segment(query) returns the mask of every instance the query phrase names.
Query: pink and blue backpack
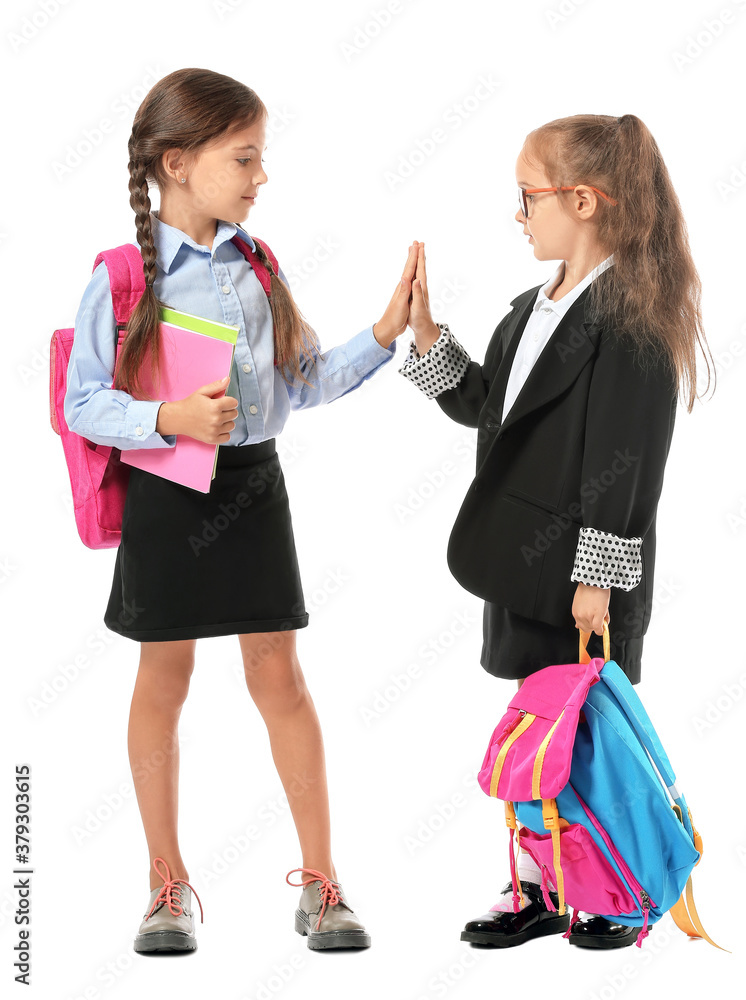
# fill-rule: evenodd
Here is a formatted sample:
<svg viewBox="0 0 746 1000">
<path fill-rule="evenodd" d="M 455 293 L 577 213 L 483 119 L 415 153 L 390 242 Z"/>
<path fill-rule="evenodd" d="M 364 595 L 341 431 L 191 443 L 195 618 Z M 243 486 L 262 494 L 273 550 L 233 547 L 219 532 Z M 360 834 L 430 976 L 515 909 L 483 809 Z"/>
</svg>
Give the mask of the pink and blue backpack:
<svg viewBox="0 0 746 1000">
<path fill-rule="evenodd" d="M 493 733 L 477 779 L 485 792 L 504 801 L 509 833 L 514 912 L 518 912 L 524 896 L 515 869 L 514 838 L 542 870 L 542 892 L 548 909 L 555 910 L 548 891 L 550 879 L 558 893 L 561 914 L 568 902 L 574 909 L 571 927 L 582 910 L 628 926 L 641 926 L 636 943 L 640 947 L 650 928 L 669 909 L 676 924 L 691 937 L 700 937 L 719 948 L 704 931 L 694 903 L 690 873 L 701 858 L 702 843 L 663 747 L 636 691 L 617 663 L 610 658 L 608 623 L 604 623 L 604 657 L 590 658 L 585 648 L 590 633 L 580 632 L 580 663 L 551 665 L 530 675 L 522 684 Z"/>
</svg>

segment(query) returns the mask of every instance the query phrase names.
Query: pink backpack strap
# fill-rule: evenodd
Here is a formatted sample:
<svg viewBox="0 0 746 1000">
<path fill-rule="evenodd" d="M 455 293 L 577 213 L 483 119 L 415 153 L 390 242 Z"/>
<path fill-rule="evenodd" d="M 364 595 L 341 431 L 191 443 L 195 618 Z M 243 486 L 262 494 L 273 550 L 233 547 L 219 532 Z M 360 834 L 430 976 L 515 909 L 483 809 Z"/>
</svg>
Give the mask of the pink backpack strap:
<svg viewBox="0 0 746 1000">
<path fill-rule="evenodd" d="M 269 300 L 271 294 L 271 276 L 267 269 L 258 256 L 242 238 L 236 235 L 232 238 L 232 242 L 236 245 L 250 263 Z M 253 237 L 255 243 L 259 244 L 265 252 L 276 274 L 279 278 L 279 267 L 276 257 L 265 242 Z M 277 366 L 278 362 L 276 354 L 273 365 Z"/>
<path fill-rule="evenodd" d="M 124 326 L 145 290 L 145 281 L 142 256 L 138 247 L 132 244 L 126 244 L 97 254 L 93 269 L 103 260 L 107 268 L 112 295 L 113 308 L 118 328 Z M 120 329 L 120 340 L 124 338 Z"/>
<path fill-rule="evenodd" d="M 232 241 L 244 255 L 251 264 L 268 298 L 270 297 L 271 291 L 271 277 L 267 269 L 258 256 L 242 238 L 236 235 L 232 239 Z M 267 244 L 255 237 L 253 237 L 255 243 L 259 244 L 263 249 L 272 265 L 275 274 L 279 277 L 279 266 L 276 258 Z"/>
</svg>

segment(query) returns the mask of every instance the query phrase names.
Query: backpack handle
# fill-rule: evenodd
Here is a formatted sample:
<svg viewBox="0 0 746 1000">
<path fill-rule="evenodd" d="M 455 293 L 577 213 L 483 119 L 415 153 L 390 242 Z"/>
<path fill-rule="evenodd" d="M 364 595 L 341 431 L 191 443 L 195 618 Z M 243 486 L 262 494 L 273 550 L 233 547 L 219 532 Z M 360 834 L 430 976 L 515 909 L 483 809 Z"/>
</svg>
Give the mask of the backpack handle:
<svg viewBox="0 0 746 1000">
<path fill-rule="evenodd" d="M 587 651 L 587 644 L 590 639 L 591 631 L 579 630 L 579 663 L 588 663 L 590 660 L 590 656 Z M 611 658 L 610 647 L 610 641 L 609 624 L 605 618 L 603 624 L 603 640 L 604 662 L 608 662 Z"/>
</svg>

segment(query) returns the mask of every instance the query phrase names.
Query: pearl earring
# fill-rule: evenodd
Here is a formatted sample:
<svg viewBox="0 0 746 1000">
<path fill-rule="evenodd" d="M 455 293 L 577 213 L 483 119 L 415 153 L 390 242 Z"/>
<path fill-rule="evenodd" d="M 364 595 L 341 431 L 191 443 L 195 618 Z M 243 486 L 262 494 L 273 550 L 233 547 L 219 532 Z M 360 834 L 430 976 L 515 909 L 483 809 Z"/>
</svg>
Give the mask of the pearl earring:
<svg viewBox="0 0 746 1000">
<path fill-rule="evenodd" d="M 179 180 L 181 180 L 181 183 L 185 183 L 187 178 L 183 177 Z"/>
</svg>

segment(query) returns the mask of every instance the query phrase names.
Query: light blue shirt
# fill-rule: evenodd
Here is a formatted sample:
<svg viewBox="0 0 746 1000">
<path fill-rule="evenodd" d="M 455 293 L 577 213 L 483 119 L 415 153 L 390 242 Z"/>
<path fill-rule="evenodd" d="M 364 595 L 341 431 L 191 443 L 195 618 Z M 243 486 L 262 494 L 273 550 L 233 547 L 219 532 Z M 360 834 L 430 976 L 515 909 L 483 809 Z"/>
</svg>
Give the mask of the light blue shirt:
<svg viewBox="0 0 746 1000">
<path fill-rule="evenodd" d="M 153 286 L 160 301 L 170 308 L 239 327 L 230 382 L 225 394 L 238 399 L 238 415 L 227 445 L 255 444 L 280 435 L 291 411 L 328 403 L 355 389 L 395 356 L 396 340 L 386 349 L 375 338 L 372 324 L 343 344 L 317 355 L 313 368 L 305 358 L 302 371 L 311 388 L 297 378 L 288 386 L 274 362 L 274 334 L 269 300 L 251 266 L 231 240 L 237 233 L 255 250 L 254 240 L 238 225 L 219 220 L 212 248 L 200 245 L 183 232 L 160 221 L 156 209 L 151 216 L 157 259 L 157 275 Z M 123 390 L 112 389 L 117 337 L 116 326 L 106 264 L 98 264 L 84 293 L 75 319 L 75 335 L 68 368 L 64 410 L 69 429 L 97 444 L 114 446 L 120 449 L 174 447 L 176 435 L 160 435 L 155 429 L 158 410 L 163 400 L 137 400 Z M 289 286 L 285 275 L 279 268 L 279 277 Z"/>
</svg>

